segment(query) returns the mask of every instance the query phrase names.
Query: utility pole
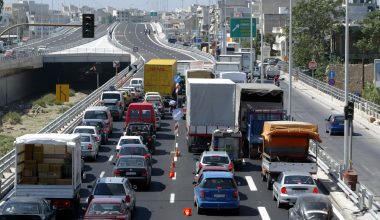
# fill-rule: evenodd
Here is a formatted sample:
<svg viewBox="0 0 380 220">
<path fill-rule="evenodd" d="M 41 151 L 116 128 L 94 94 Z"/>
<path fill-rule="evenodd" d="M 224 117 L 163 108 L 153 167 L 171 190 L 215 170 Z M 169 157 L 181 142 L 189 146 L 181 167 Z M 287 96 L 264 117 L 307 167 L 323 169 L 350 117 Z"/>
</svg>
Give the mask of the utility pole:
<svg viewBox="0 0 380 220">
<path fill-rule="evenodd" d="M 261 24 L 261 54 L 260 58 L 261 62 L 260 75 L 261 83 L 264 83 L 264 69 L 263 60 L 264 60 L 263 56 L 264 36 L 265 31 L 264 30 L 264 19 L 263 4 L 263 0 L 261 0 L 260 3 L 261 16 L 260 20 Z"/>
<path fill-rule="evenodd" d="M 253 80 L 253 50 L 252 52 L 253 48 L 252 48 L 253 46 L 253 42 L 251 41 L 253 41 L 252 37 L 253 39 L 252 26 L 252 22 L 253 6 L 253 2 L 249 2 L 250 6 L 249 4 L 251 10 L 250 11 L 250 70 L 251 80 Z"/>
<path fill-rule="evenodd" d="M 289 75 L 289 81 L 288 100 L 288 114 L 291 118 L 292 114 L 291 102 L 292 100 L 292 68 L 293 70 L 292 63 L 292 59 L 293 61 L 292 54 L 293 43 L 292 34 L 292 0 L 289 0 L 289 55 L 288 59 L 289 65 L 288 69 Z"/>
<path fill-rule="evenodd" d="M 349 5 L 349 1 L 347 0 L 346 0 L 345 15 L 345 81 L 344 85 L 345 93 L 344 98 L 345 96 L 345 106 L 349 105 L 348 104 L 348 92 L 349 94 L 348 88 L 349 84 L 348 83 L 349 76 L 348 78 L 349 64 L 349 22 L 348 15 L 349 11 L 348 9 Z M 344 168 L 346 171 L 349 167 L 349 138 L 349 121 L 346 117 L 344 123 Z"/>
</svg>

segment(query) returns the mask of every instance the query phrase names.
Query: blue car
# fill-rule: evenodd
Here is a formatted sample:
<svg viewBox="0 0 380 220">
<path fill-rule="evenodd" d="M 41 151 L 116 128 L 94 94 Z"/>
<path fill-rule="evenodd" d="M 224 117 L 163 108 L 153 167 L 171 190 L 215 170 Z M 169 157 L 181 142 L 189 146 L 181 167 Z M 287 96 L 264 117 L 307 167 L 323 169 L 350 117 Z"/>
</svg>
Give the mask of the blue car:
<svg viewBox="0 0 380 220">
<path fill-rule="evenodd" d="M 333 114 L 328 117 L 330 118 L 325 119 L 326 121 L 326 133 L 330 133 L 330 135 L 337 134 L 344 134 L 344 114 Z"/>
<path fill-rule="evenodd" d="M 217 171 L 213 172 L 204 172 L 203 176 L 199 177 L 198 182 L 193 182 L 194 186 L 194 204 L 197 208 L 197 213 L 202 214 L 204 209 L 226 209 L 230 210 L 234 212 L 234 214 L 239 214 L 239 209 L 240 203 L 239 192 L 237 188 L 237 185 L 233 177 L 233 174 L 229 172 L 222 172 Z"/>
</svg>

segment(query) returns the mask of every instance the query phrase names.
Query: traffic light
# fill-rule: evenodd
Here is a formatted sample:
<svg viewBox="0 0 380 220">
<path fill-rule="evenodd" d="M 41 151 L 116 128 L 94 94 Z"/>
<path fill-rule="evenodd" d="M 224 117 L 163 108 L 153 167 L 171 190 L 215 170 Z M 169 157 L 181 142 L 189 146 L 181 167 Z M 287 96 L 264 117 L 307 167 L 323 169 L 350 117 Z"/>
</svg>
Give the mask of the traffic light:
<svg viewBox="0 0 380 220">
<path fill-rule="evenodd" d="M 82 19 L 82 37 L 85 38 L 94 38 L 95 27 L 94 20 L 94 14 L 83 14 Z"/>
<path fill-rule="evenodd" d="M 347 106 L 344 107 L 345 120 L 353 120 L 354 118 L 354 102 L 350 101 L 349 101 L 347 105 Z"/>
</svg>

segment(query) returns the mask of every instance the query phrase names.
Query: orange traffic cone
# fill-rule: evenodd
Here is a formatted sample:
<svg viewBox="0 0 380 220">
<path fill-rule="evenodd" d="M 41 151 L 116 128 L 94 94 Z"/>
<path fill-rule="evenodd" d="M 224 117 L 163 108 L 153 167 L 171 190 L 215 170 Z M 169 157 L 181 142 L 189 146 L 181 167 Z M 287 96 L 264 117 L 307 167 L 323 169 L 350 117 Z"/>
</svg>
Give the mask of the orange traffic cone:
<svg viewBox="0 0 380 220">
<path fill-rule="evenodd" d="M 178 157 L 180 156 L 180 150 L 179 152 L 178 147 L 176 147 L 175 150 L 175 156 Z"/>
<path fill-rule="evenodd" d="M 192 209 L 190 208 L 184 208 L 183 211 L 184 215 L 187 216 L 191 216 L 192 212 Z"/>
<path fill-rule="evenodd" d="M 171 169 L 169 172 L 169 178 L 173 178 L 175 174 L 173 170 Z"/>
</svg>

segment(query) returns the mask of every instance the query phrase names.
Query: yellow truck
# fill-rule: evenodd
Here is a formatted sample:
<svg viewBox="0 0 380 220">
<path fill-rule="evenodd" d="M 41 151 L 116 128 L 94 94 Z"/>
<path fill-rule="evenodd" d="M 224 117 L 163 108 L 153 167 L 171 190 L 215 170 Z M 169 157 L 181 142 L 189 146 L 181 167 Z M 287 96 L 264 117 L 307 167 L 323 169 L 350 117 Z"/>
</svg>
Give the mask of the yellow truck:
<svg viewBox="0 0 380 220">
<path fill-rule="evenodd" d="M 309 153 L 309 149 L 310 139 L 320 143 L 321 141 L 318 131 L 318 125 L 306 122 L 290 121 L 267 121 L 264 123 L 262 136 L 263 138 L 263 145 L 261 150 L 262 154 L 262 169 L 261 176 L 263 181 L 267 181 L 267 188 L 271 189 L 273 183 L 279 174 L 285 171 L 301 171 L 313 174 L 317 173 L 317 165 L 316 158 L 311 156 Z"/>
<path fill-rule="evenodd" d="M 165 97 L 172 96 L 175 86 L 174 78 L 176 74 L 177 66 L 177 61 L 174 59 L 152 59 L 144 65 L 144 92 L 158 92 Z"/>
</svg>

